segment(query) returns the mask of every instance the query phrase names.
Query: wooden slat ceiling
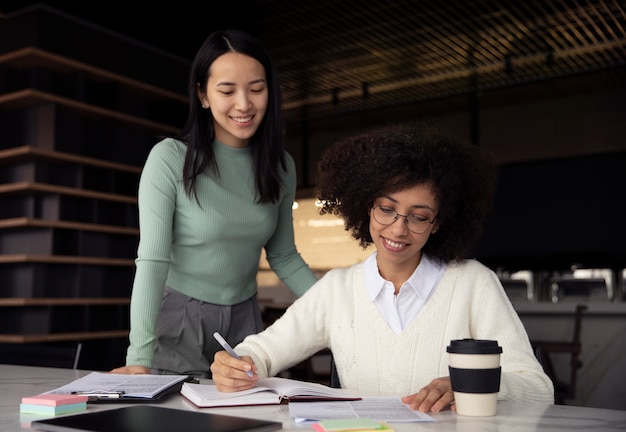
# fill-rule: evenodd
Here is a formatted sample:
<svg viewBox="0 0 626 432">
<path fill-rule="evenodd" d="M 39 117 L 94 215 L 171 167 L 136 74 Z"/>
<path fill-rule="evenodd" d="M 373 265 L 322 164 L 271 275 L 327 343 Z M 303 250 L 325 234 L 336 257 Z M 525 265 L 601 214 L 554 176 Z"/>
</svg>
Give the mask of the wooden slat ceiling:
<svg viewBox="0 0 626 432">
<path fill-rule="evenodd" d="M 384 2 L 379 0 L 318 0 L 312 1 L 260 0 L 257 5 L 260 35 L 273 54 L 280 73 L 287 115 L 301 116 L 304 109 L 310 118 L 328 117 L 466 93 L 600 70 L 622 68 L 626 65 L 626 0 L 466 0 L 400 0 Z"/>
</svg>

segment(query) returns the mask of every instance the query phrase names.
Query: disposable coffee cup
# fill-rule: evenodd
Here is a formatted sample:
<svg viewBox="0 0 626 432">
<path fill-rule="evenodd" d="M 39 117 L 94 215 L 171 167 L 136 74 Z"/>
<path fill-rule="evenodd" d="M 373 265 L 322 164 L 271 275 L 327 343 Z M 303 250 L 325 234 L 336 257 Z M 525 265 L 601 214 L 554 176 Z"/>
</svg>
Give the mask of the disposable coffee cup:
<svg viewBox="0 0 626 432">
<path fill-rule="evenodd" d="M 497 394 L 499 390 L 501 374 L 500 359 L 502 350 L 497 341 L 491 340 L 467 339 L 452 340 L 447 348 L 449 355 L 449 368 L 451 384 L 455 399 L 456 411 L 459 415 L 470 416 L 492 416 L 496 415 L 497 399 Z"/>
</svg>

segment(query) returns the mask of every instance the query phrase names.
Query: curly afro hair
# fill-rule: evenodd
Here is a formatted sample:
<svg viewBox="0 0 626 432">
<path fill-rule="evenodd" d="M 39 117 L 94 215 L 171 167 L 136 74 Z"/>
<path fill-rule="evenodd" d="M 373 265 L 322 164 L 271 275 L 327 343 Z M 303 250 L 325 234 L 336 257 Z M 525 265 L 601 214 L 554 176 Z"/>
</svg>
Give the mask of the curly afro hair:
<svg viewBox="0 0 626 432">
<path fill-rule="evenodd" d="M 496 185 L 496 165 L 494 157 L 477 146 L 462 143 L 445 134 L 438 128 L 424 124 L 415 126 L 403 125 L 390 125 L 340 140 L 324 151 L 318 164 L 317 183 L 317 197 L 322 205 L 319 213 L 340 215 L 344 219 L 345 227 L 365 250 L 373 241 L 369 230 L 370 210 L 378 197 L 421 184 L 428 184 L 432 189 L 439 207 L 437 218 L 439 230 L 429 238 L 423 249 L 424 253 L 444 261 L 465 259 L 482 233 L 484 222 L 491 208 Z"/>
</svg>

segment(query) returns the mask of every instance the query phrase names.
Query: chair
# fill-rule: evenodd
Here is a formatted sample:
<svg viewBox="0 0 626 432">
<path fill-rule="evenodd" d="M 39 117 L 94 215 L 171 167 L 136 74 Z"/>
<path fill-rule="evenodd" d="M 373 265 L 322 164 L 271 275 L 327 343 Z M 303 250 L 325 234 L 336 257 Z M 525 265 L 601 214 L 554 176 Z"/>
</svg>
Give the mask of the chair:
<svg viewBox="0 0 626 432">
<path fill-rule="evenodd" d="M 535 286 L 534 281 L 535 275 L 531 270 L 517 271 L 512 273 L 504 270 L 498 270 L 497 273 L 499 279 L 510 300 L 515 301 L 519 301 L 532 302 L 536 301 Z"/>
<path fill-rule="evenodd" d="M 588 307 L 584 305 L 577 305 L 574 315 L 574 326 L 572 340 L 565 341 L 531 340 L 534 351 L 546 374 L 550 377 L 554 384 L 555 390 L 555 403 L 561 405 L 565 404 L 565 400 L 575 398 L 576 394 L 577 375 L 578 371 L 582 366 L 582 362 L 578 359 L 581 353 L 582 347 L 580 340 L 583 313 Z M 551 355 L 555 353 L 569 353 L 570 357 L 569 366 L 569 380 L 566 382 L 559 379 L 554 368 Z"/>
<path fill-rule="evenodd" d="M 51 343 L 45 344 L 0 344 L 0 363 L 9 364 L 31 366 L 50 367 L 73 369 L 77 369 L 82 347 L 80 342 L 76 342 L 55 344 Z"/>
<path fill-rule="evenodd" d="M 587 268 L 573 268 L 572 271 L 564 274 L 553 276 L 548 279 L 550 294 L 550 300 L 554 303 L 565 301 L 574 302 L 603 301 L 612 301 L 615 295 L 616 277 L 611 269 Z"/>
</svg>

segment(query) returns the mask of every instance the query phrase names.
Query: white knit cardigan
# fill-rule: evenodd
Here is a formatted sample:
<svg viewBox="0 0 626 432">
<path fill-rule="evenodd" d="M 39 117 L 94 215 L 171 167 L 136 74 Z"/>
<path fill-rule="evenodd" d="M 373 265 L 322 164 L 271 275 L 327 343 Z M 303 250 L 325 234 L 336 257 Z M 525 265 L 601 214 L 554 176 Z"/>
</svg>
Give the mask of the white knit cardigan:
<svg viewBox="0 0 626 432">
<path fill-rule="evenodd" d="M 442 279 L 417 317 L 398 335 L 391 330 L 367 294 L 364 282 L 363 262 L 350 267 L 331 270 L 300 298 L 291 305 L 282 317 L 262 333 L 249 336 L 234 349 L 238 354 L 251 356 L 257 366 L 260 377 L 273 376 L 326 347 L 332 351 L 342 387 L 361 394 L 397 395 L 402 396 L 416 393 L 435 377 L 449 376 L 447 346 L 451 340 L 466 338 L 497 340 L 503 351 L 501 358 L 502 374 L 498 399 L 554 403 L 553 384 L 534 355 L 525 329 L 494 272 L 474 259 L 449 263 Z"/>
</svg>

